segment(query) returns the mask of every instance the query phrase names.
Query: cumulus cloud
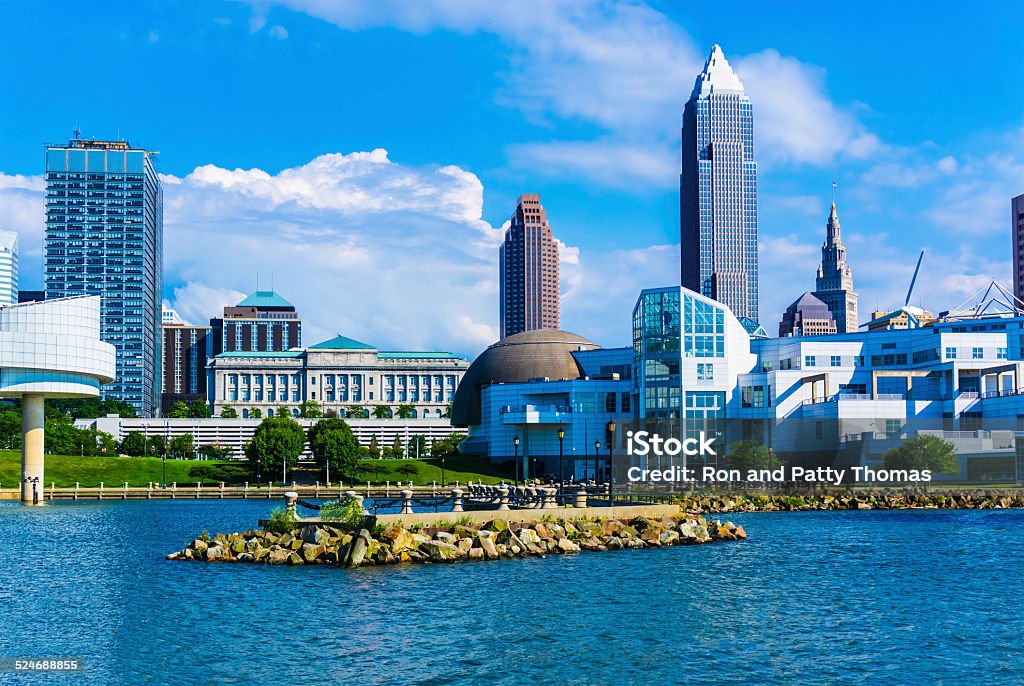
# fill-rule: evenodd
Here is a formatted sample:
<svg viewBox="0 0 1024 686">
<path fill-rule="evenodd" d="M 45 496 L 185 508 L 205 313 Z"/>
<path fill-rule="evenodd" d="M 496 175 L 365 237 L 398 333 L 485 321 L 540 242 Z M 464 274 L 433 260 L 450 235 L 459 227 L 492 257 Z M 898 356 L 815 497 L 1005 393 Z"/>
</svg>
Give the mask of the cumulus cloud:
<svg viewBox="0 0 1024 686">
<path fill-rule="evenodd" d="M 19 254 L 22 261 L 28 256 L 38 259 L 41 254 L 42 230 L 45 218 L 44 209 L 45 181 L 42 176 L 7 175 L 0 171 L 0 230 L 13 231 L 19 235 Z M 22 273 L 27 273 L 26 267 L 21 267 Z"/>
<path fill-rule="evenodd" d="M 390 1 L 367 3 L 351 0 L 278 0 L 277 4 L 317 17 L 351 31 L 388 26 L 420 35 L 435 30 L 493 34 L 513 48 L 513 56 L 498 101 L 539 121 L 552 119 L 595 126 L 599 132 L 596 138 L 581 140 L 541 140 L 509 146 L 509 159 L 543 174 L 583 178 L 610 187 L 671 187 L 678 172 L 678 143 L 681 113 L 710 46 L 698 46 L 684 29 L 647 4 L 632 2 L 593 2 L 559 3 L 534 0 L 517 3 L 468 3 L 457 0 L 424 0 L 412 3 Z M 858 119 L 854 109 L 834 104 L 826 91 L 824 70 L 770 50 L 739 57 L 724 46 L 754 103 L 759 157 L 765 162 L 828 166 L 838 157 L 865 158 L 882 145 Z M 265 10 L 262 2 L 254 7 L 257 14 Z"/>
<path fill-rule="evenodd" d="M 286 28 L 280 25 L 273 25 L 268 31 L 268 35 L 273 38 L 279 40 L 286 40 L 289 36 L 288 32 Z"/>
</svg>

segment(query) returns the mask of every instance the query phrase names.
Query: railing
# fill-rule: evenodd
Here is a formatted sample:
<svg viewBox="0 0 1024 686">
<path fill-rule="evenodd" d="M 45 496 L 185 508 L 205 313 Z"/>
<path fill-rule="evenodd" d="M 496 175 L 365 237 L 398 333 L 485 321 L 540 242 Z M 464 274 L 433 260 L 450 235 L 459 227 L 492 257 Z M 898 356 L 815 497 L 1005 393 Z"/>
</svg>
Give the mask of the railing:
<svg viewBox="0 0 1024 686">
<path fill-rule="evenodd" d="M 572 413 L 572 407 L 567 405 L 535 405 L 529 404 L 520 406 L 502 406 L 500 410 L 500 414 L 536 412 Z"/>
</svg>

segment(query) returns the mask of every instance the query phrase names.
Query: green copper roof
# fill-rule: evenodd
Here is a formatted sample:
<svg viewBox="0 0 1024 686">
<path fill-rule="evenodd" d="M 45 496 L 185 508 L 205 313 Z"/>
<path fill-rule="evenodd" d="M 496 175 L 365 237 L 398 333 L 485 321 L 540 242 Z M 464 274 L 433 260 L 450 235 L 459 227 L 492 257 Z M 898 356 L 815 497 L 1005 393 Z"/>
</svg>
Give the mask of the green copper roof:
<svg viewBox="0 0 1024 686">
<path fill-rule="evenodd" d="M 258 291 L 250 295 L 238 304 L 239 307 L 293 307 L 293 305 L 273 290 L 267 291 Z"/>
<path fill-rule="evenodd" d="M 413 352 L 391 351 L 383 351 L 379 353 L 378 357 L 384 359 L 445 359 L 464 360 L 467 358 L 448 352 Z"/>
<path fill-rule="evenodd" d="M 344 336 L 339 335 L 329 340 L 310 346 L 309 349 L 316 350 L 376 350 L 375 347 Z"/>
</svg>

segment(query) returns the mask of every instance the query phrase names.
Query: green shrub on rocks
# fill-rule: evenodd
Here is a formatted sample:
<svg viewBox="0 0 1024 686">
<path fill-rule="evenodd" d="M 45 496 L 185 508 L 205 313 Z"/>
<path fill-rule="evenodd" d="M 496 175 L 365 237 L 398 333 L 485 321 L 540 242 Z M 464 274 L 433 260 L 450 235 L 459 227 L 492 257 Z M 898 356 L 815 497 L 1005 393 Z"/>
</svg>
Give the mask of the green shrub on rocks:
<svg viewBox="0 0 1024 686">
<path fill-rule="evenodd" d="M 282 534 L 290 532 L 295 527 L 296 521 L 294 515 L 282 508 L 278 507 L 273 510 L 265 527 L 266 530 L 273 533 Z"/>
<path fill-rule="evenodd" d="M 349 530 L 355 530 L 363 525 L 365 518 L 365 513 L 359 501 L 351 496 L 345 496 L 337 500 L 323 505 L 320 510 L 320 520 L 340 524 Z"/>
</svg>

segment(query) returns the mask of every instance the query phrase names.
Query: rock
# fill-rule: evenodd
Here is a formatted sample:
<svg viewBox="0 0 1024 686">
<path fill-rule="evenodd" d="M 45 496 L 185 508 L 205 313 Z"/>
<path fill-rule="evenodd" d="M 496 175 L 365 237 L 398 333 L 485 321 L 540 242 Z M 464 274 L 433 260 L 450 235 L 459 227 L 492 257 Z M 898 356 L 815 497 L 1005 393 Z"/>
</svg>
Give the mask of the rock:
<svg viewBox="0 0 1024 686">
<path fill-rule="evenodd" d="M 623 538 L 635 538 L 639 536 L 639 531 L 635 528 L 629 525 L 621 525 L 616 533 Z"/>
<path fill-rule="evenodd" d="M 472 561 L 481 561 L 485 559 L 485 551 L 481 548 L 472 548 L 468 550 L 468 559 Z"/>
<path fill-rule="evenodd" d="M 245 551 L 249 553 L 253 553 L 261 547 L 261 542 L 259 538 L 253 537 L 245 541 Z"/>
<path fill-rule="evenodd" d="M 239 562 L 254 562 L 254 557 L 251 553 L 243 552 L 235 559 Z"/>
<path fill-rule="evenodd" d="M 481 530 L 491 531 L 497 533 L 508 529 L 508 522 L 501 519 L 495 519 L 488 522 L 481 526 Z"/>
<path fill-rule="evenodd" d="M 573 536 L 579 534 L 580 530 L 571 522 L 564 522 L 564 535 L 569 536 Z"/>
<path fill-rule="evenodd" d="M 259 562 L 264 561 L 269 555 L 271 549 L 265 548 L 257 548 L 253 553 L 254 561 Z"/>
<path fill-rule="evenodd" d="M 625 547 L 632 549 L 642 548 L 646 547 L 644 541 L 639 538 L 630 538 L 625 540 Z"/>
<path fill-rule="evenodd" d="M 303 540 L 300 538 L 296 538 L 291 541 L 289 546 L 291 550 L 296 551 L 300 550 L 304 544 Z"/>
<path fill-rule="evenodd" d="M 237 555 L 246 552 L 246 541 L 243 539 L 237 539 L 230 544 L 230 548 L 231 552 Z"/>
<path fill-rule="evenodd" d="M 363 562 L 370 544 L 371 538 L 367 529 L 362 529 L 357 536 L 353 538 L 347 552 L 345 560 L 345 566 L 352 568 L 360 566 Z"/>
<path fill-rule="evenodd" d="M 493 540 L 490 536 L 484 536 L 483 534 L 488 532 L 481 531 L 479 538 L 475 541 L 483 551 L 487 559 L 491 560 L 498 559 L 500 556 Z"/>
<path fill-rule="evenodd" d="M 469 526 L 459 525 L 454 526 L 454 534 L 461 539 L 467 539 L 471 540 L 478 534 L 478 529 Z"/>
<path fill-rule="evenodd" d="M 271 549 L 267 558 L 267 562 L 270 564 L 284 564 L 288 559 L 291 553 L 289 548 L 284 548 L 278 547 L 275 549 Z"/>
<path fill-rule="evenodd" d="M 455 537 L 452 533 L 445 531 L 439 531 L 434 534 L 434 539 L 443 542 L 451 544 L 455 543 Z"/>
<path fill-rule="evenodd" d="M 662 545 L 674 545 L 678 543 L 680 538 L 680 534 L 677 531 L 670 529 L 660 532 L 659 541 Z"/>
<path fill-rule="evenodd" d="M 601 526 L 601 533 L 606 536 L 615 534 L 623 527 L 622 523 L 616 520 L 606 520 Z"/>
<path fill-rule="evenodd" d="M 202 559 L 209 561 L 219 561 L 227 558 L 227 551 L 220 545 L 215 545 L 206 549 Z"/>
<path fill-rule="evenodd" d="M 615 536 L 610 536 L 605 544 L 608 550 L 619 550 L 623 548 L 623 544 L 621 539 Z"/>
<path fill-rule="evenodd" d="M 326 550 L 323 545 L 304 543 L 301 548 L 301 556 L 306 563 L 314 563 Z"/>
<path fill-rule="evenodd" d="M 193 551 L 188 549 L 187 548 L 184 552 L 184 559 L 189 560 L 193 560 L 194 558 Z"/>
<path fill-rule="evenodd" d="M 289 547 L 294 539 L 291 533 L 285 533 L 277 540 L 277 544 L 284 548 Z"/>
<path fill-rule="evenodd" d="M 183 553 L 179 552 L 175 552 L 168 554 L 165 559 L 170 560 L 176 560 L 183 556 Z"/>
<path fill-rule="evenodd" d="M 546 523 L 540 522 L 534 523 L 532 529 L 540 539 L 548 539 L 552 538 L 552 535 L 545 524 Z"/>
<path fill-rule="evenodd" d="M 294 552 L 291 552 L 287 558 L 287 564 L 292 566 L 297 565 L 302 565 L 303 561 L 301 556 Z"/>
<path fill-rule="evenodd" d="M 733 532 L 737 539 L 742 540 L 747 538 L 745 531 L 742 526 L 737 526 L 734 532 Z"/>
<path fill-rule="evenodd" d="M 494 533 L 488 530 L 482 529 L 477 533 L 477 537 L 481 539 L 486 538 L 491 539 Z"/>
<path fill-rule="evenodd" d="M 560 525 L 556 523 L 548 523 L 547 527 L 553 539 L 557 540 L 567 536 L 566 529 Z"/>
<path fill-rule="evenodd" d="M 189 548 L 195 551 L 199 551 L 206 550 L 208 546 L 206 542 L 200 539 L 195 539 L 189 546 Z"/>
<path fill-rule="evenodd" d="M 426 543 L 422 549 L 425 553 L 429 555 L 431 560 L 439 562 L 452 561 L 458 559 L 460 555 L 458 548 L 454 545 L 441 541 L 433 540 Z"/>
<path fill-rule="evenodd" d="M 457 541 L 456 545 L 460 552 L 463 556 L 467 555 L 472 548 L 473 544 L 473 540 L 469 538 L 463 538 Z"/>
<path fill-rule="evenodd" d="M 517 537 L 525 544 L 529 544 L 531 543 L 536 545 L 541 543 L 541 536 L 535 530 L 524 527 L 515 532 Z"/>
<path fill-rule="evenodd" d="M 418 544 L 413 535 L 404 529 L 399 527 L 390 527 L 385 533 L 390 532 L 390 536 L 386 537 L 382 534 L 382 540 L 386 540 L 390 541 L 390 551 L 394 554 L 398 554 L 409 549 L 415 549 Z"/>
<path fill-rule="evenodd" d="M 581 547 L 564 536 L 557 541 L 557 549 L 564 553 L 577 553 L 581 551 Z"/>
<path fill-rule="evenodd" d="M 856 510 L 869 510 L 873 509 L 871 504 L 863 502 L 858 502 L 856 506 Z"/>
</svg>

